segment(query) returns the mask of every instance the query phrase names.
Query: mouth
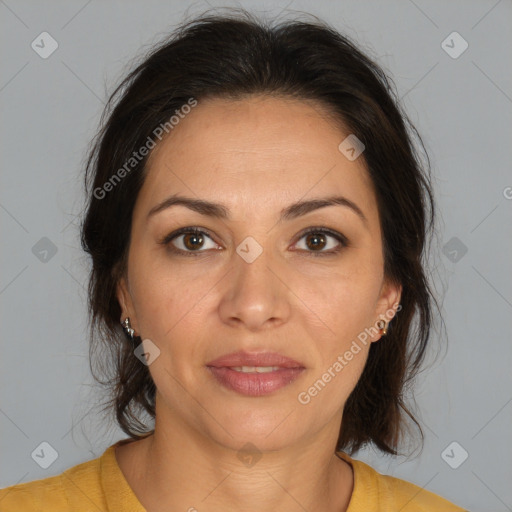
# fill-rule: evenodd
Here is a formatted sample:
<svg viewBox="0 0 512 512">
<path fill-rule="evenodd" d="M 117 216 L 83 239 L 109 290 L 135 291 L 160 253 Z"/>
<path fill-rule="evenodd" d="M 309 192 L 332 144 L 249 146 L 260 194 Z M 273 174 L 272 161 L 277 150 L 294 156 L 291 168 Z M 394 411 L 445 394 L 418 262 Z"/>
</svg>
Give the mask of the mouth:
<svg viewBox="0 0 512 512">
<path fill-rule="evenodd" d="M 231 369 L 239 372 L 246 373 L 267 373 L 278 370 L 282 367 L 276 366 L 269 366 L 265 367 L 255 366 L 240 366 L 238 367 L 231 367 Z"/>
<path fill-rule="evenodd" d="M 232 391 L 247 396 L 264 396 L 279 390 L 292 383 L 305 371 L 305 367 L 300 363 L 283 355 L 269 352 L 263 353 L 250 353 L 241 351 L 223 356 L 211 362 L 206 365 L 219 384 Z"/>
</svg>

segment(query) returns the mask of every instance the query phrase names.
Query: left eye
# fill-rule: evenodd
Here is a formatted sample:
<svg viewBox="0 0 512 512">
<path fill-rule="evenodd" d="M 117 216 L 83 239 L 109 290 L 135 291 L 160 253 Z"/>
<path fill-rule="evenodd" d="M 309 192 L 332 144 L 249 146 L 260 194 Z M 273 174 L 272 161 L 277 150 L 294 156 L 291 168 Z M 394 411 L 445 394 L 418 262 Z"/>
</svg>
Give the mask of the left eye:
<svg viewBox="0 0 512 512">
<path fill-rule="evenodd" d="M 317 255 L 332 254 L 340 251 L 344 247 L 348 245 L 346 238 L 342 234 L 321 228 L 312 228 L 301 236 L 300 241 L 304 239 L 304 247 L 298 247 L 302 250 L 313 253 L 313 255 Z M 329 244 L 328 240 L 329 238 L 333 241 Z"/>
</svg>

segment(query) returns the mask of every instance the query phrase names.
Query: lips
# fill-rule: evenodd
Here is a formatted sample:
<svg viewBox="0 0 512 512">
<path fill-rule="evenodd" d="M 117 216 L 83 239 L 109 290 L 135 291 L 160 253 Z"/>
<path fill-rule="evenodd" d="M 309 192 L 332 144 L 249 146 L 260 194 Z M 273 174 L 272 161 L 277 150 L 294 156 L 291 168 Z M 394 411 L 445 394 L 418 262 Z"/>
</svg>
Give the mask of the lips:
<svg viewBox="0 0 512 512">
<path fill-rule="evenodd" d="M 292 383 L 306 369 L 301 363 L 280 354 L 268 352 L 255 354 L 242 351 L 222 356 L 206 365 L 217 381 L 225 388 L 246 396 L 263 396 L 274 392 Z"/>
<path fill-rule="evenodd" d="M 290 358 L 277 353 L 270 352 L 258 353 L 252 353 L 241 351 L 238 352 L 222 356 L 206 364 L 206 366 L 220 368 L 225 367 L 229 368 L 240 367 L 269 367 L 292 368 L 305 368 L 302 364 Z"/>
</svg>

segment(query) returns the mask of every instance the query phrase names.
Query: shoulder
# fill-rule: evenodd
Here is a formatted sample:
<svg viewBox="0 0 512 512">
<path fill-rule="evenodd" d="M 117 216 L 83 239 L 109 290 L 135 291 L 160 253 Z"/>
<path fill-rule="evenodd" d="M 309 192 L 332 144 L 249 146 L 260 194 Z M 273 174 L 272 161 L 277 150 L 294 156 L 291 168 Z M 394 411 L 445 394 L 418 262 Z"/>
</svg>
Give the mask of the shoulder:
<svg viewBox="0 0 512 512">
<path fill-rule="evenodd" d="M 351 500 L 347 512 L 371 511 L 388 512 L 399 510 L 403 512 L 430 512 L 434 510 L 438 512 L 465 512 L 465 510 L 444 498 L 413 483 L 388 475 L 383 475 L 362 461 L 356 460 L 342 452 L 338 452 L 339 456 L 351 464 L 354 471 L 354 486 Z"/>
<path fill-rule="evenodd" d="M 67 504 L 64 498 L 61 480 L 61 475 L 15 485 L 0 489 L 0 512 L 7 512 L 24 511 L 31 512 L 40 511 L 49 506 L 57 512 L 66 509 Z"/>
<path fill-rule="evenodd" d="M 47 510 L 54 512 L 62 512 L 70 510 L 77 512 L 94 509 L 103 510 L 105 506 L 100 479 L 100 457 L 71 467 L 59 475 L 14 485 L 0 489 L 0 512 L 37 512 Z"/>
</svg>

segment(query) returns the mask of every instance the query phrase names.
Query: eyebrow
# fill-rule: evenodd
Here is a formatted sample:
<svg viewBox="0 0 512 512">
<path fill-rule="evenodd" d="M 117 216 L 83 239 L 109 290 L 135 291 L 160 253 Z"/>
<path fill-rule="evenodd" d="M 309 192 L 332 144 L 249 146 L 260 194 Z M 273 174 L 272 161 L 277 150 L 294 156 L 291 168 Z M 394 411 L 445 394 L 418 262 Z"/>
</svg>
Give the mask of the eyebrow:
<svg viewBox="0 0 512 512">
<path fill-rule="evenodd" d="M 287 220 L 292 220 L 316 210 L 330 206 L 343 206 L 348 208 L 353 212 L 368 226 L 368 221 L 361 209 L 352 201 L 342 196 L 329 196 L 331 197 L 319 198 L 296 202 L 281 210 L 280 217 L 280 221 Z M 183 206 L 202 215 L 225 220 L 230 220 L 229 209 L 224 205 L 220 203 L 216 203 L 200 199 L 175 195 L 167 198 L 152 208 L 149 212 L 147 217 L 149 218 L 164 210 L 176 205 Z"/>
</svg>

